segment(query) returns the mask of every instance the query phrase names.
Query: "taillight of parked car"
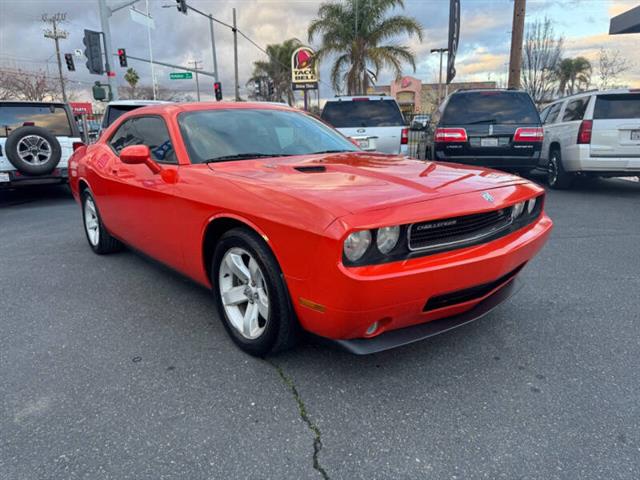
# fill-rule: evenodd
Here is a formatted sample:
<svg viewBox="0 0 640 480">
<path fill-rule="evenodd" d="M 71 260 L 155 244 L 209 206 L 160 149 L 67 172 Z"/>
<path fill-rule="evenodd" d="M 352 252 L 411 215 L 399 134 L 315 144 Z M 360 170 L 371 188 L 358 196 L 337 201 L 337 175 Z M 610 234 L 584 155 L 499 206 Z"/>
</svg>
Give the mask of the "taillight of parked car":
<svg viewBox="0 0 640 480">
<path fill-rule="evenodd" d="M 467 134 L 465 128 L 437 128 L 435 134 L 435 142 L 444 142 L 448 143 L 453 142 L 467 142 Z"/>
<path fill-rule="evenodd" d="M 591 120 L 583 120 L 580 125 L 578 133 L 577 142 L 579 144 L 591 144 L 592 128 L 593 125 Z"/>
<path fill-rule="evenodd" d="M 404 145 L 408 144 L 409 130 L 408 128 L 403 128 L 401 132 L 401 144 Z"/>
<path fill-rule="evenodd" d="M 538 127 L 530 128 L 532 127 L 526 127 L 522 128 L 518 128 L 515 132 L 513 139 L 514 142 L 524 142 L 528 143 L 535 142 L 542 142 L 544 137 L 543 129 Z"/>
<path fill-rule="evenodd" d="M 84 146 L 84 143 L 80 142 L 73 142 L 72 147 L 74 152 L 78 150 L 79 148 Z"/>
</svg>

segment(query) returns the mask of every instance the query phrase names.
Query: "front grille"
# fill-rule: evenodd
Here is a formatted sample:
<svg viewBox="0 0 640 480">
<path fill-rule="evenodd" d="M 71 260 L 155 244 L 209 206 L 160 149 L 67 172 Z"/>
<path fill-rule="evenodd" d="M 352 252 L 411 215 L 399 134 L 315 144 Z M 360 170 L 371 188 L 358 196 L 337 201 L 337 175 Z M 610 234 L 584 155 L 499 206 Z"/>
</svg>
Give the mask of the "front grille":
<svg viewBox="0 0 640 480">
<path fill-rule="evenodd" d="M 518 274 L 524 266 L 524 263 L 505 275 L 492 282 L 453 292 L 433 297 L 431 297 L 425 305 L 422 311 L 426 312 L 463 303 L 481 298 L 488 294 L 495 289 L 509 281 Z"/>
<path fill-rule="evenodd" d="M 409 229 L 408 236 L 408 245 L 410 250 L 429 250 L 461 246 L 474 243 L 507 227 L 511 224 L 511 207 L 503 209 L 482 213 L 412 224 Z"/>
</svg>

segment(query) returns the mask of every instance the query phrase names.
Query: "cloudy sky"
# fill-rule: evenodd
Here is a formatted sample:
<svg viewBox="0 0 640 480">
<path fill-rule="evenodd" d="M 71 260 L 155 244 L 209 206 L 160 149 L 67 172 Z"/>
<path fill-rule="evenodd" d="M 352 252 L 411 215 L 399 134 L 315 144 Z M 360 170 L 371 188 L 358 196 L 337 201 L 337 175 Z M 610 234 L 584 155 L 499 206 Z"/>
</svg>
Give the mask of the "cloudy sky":
<svg viewBox="0 0 640 480">
<path fill-rule="evenodd" d="M 43 37 L 42 13 L 67 12 L 67 21 L 62 27 L 70 33 L 67 39 L 61 41 L 62 52 L 71 52 L 82 47 L 82 29 L 100 30 L 97 0 L 0 0 L 0 67 L 31 69 L 46 69 L 54 75 L 55 70 L 53 41 Z M 633 65 L 621 81 L 634 86 L 640 86 L 640 34 L 609 37 L 607 33 L 610 17 L 634 7 L 639 2 L 628 0 L 528 0 L 527 22 L 547 17 L 553 20 L 556 33 L 565 37 L 565 56 L 584 55 L 596 65 L 597 51 L 602 47 L 620 51 Z M 512 0 L 461 0 L 461 36 L 457 63 L 458 81 L 491 79 L 504 82 L 506 77 L 513 5 Z M 231 22 L 233 7 L 237 10 L 238 27 L 262 47 L 294 36 L 306 42 L 307 25 L 315 16 L 321 2 L 310 0 L 188 0 L 190 5 L 210 13 L 224 22 Z M 201 60 L 205 70 L 212 70 L 208 20 L 191 12 L 186 17 L 175 9 L 161 7 L 175 4 L 174 0 L 148 0 L 150 12 L 157 26 L 151 33 L 154 58 L 170 63 L 185 65 L 192 60 Z M 405 14 L 414 17 L 424 25 L 425 35 L 423 43 L 400 37 L 398 43 L 409 44 L 417 54 L 417 70 L 414 74 L 408 66 L 405 72 L 428 82 L 437 80 L 438 56 L 429 54 L 430 49 L 447 45 L 448 0 L 405 0 Z M 114 48 L 125 47 L 129 55 L 148 58 L 149 48 L 146 28 L 132 21 L 128 9 L 122 9 L 110 17 Z M 233 33 L 221 26 L 216 26 L 218 64 L 225 97 L 233 94 Z M 244 83 L 250 75 L 252 62 L 266 57 L 255 47 L 239 36 L 239 65 L 241 93 L 245 93 Z M 67 73 L 75 88 L 86 88 L 99 77 L 87 74 L 83 59 L 76 59 L 77 71 Z M 194 90 L 193 80 L 169 81 L 170 68 L 158 67 L 156 73 L 159 83 L 173 88 Z M 141 76 L 141 84 L 150 84 L 150 65 L 129 60 Z M 201 83 L 203 99 L 212 98 L 212 80 L 204 78 Z M 332 96 L 334 92 L 327 86 L 321 86 L 321 97 Z M 329 64 L 321 65 L 321 76 L 328 82 Z M 116 68 L 118 81 L 123 82 L 124 69 Z M 386 71 L 380 79 L 381 84 L 388 83 L 390 75 Z M 107 0 L 110 6 L 121 4 L 123 0 Z M 145 10 L 145 0 L 139 0 L 137 9 Z"/>
</svg>

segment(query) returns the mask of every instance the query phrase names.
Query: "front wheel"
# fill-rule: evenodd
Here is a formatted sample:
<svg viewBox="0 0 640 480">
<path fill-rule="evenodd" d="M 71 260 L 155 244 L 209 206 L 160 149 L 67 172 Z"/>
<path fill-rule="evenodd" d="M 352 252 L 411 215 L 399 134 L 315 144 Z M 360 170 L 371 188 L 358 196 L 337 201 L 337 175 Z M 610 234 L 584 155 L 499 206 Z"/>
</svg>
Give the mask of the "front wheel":
<svg viewBox="0 0 640 480">
<path fill-rule="evenodd" d="M 83 222 L 86 236 L 89 244 L 93 251 L 98 254 L 104 254 L 117 251 L 122 248 L 122 244 L 108 233 L 103 224 L 97 207 L 94 198 L 87 189 L 82 194 L 82 206 Z"/>
<path fill-rule="evenodd" d="M 297 323 L 294 315 L 284 277 L 272 252 L 262 238 L 251 230 L 243 228 L 235 228 L 225 233 L 218 243 L 212 261 L 212 276 L 213 291 L 220 316 L 226 329 L 236 344 L 243 350 L 251 355 L 260 356 L 289 348 L 296 343 Z"/>
</svg>

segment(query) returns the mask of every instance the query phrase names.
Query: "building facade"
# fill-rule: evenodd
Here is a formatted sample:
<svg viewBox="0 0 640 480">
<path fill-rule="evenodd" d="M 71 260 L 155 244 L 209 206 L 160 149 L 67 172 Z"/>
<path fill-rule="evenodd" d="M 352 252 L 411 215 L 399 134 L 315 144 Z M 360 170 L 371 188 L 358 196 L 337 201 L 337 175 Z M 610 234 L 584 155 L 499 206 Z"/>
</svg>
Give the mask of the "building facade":
<svg viewBox="0 0 640 480">
<path fill-rule="evenodd" d="M 389 95 L 394 97 L 400 106 L 403 113 L 408 119 L 410 115 L 421 113 L 426 114 L 430 114 L 436 109 L 439 104 L 439 98 L 445 98 L 446 94 L 451 93 L 460 89 L 485 88 L 496 88 L 496 82 L 492 81 L 482 82 L 462 82 L 452 83 L 447 86 L 443 85 L 441 94 L 439 94 L 439 83 L 422 83 L 420 79 L 409 76 L 404 76 L 388 85 L 379 85 L 369 89 L 368 93 L 373 94 L 377 93 Z"/>
</svg>

